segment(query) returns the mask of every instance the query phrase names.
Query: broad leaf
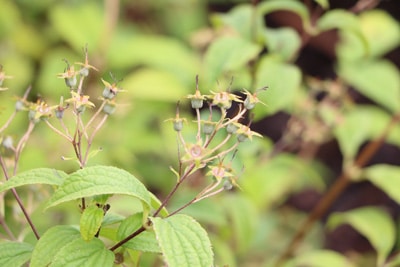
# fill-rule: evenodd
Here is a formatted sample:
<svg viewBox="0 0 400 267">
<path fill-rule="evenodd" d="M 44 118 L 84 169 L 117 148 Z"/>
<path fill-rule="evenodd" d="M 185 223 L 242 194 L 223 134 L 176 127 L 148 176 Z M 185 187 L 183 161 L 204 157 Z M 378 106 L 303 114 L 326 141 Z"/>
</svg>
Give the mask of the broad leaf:
<svg viewBox="0 0 400 267">
<path fill-rule="evenodd" d="M 80 220 L 80 229 L 81 235 L 83 240 L 88 241 L 89 241 L 94 238 L 95 234 L 99 231 L 101 225 L 104 217 L 104 212 L 102 208 L 95 205 L 93 206 L 86 207 L 82 214 Z"/>
<path fill-rule="evenodd" d="M 365 168 L 363 173 L 366 178 L 383 191 L 394 200 L 398 203 L 400 203 L 400 196 L 399 192 L 400 184 L 400 167 L 391 165 L 383 164 L 379 164 L 377 165 L 373 165 L 367 168 Z"/>
<path fill-rule="evenodd" d="M 140 234 L 123 245 L 123 247 L 145 252 L 160 253 L 161 251 L 153 231 L 146 230 Z M 122 240 L 134 232 L 142 226 L 142 219 L 143 215 L 139 213 L 128 217 L 124 220 L 123 220 L 118 229 L 117 236 L 117 240 Z"/>
<path fill-rule="evenodd" d="M 260 106 L 254 110 L 255 115 L 255 119 L 259 119 L 268 114 L 273 114 L 282 109 L 289 109 L 292 107 L 300 87 L 301 79 L 301 72 L 296 66 L 285 63 L 273 56 L 264 56 L 259 63 L 256 74 L 256 88 L 260 88 L 265 86 L 269 87 L 266 92 L 261 93 L 257 96 L 267 105 L 266 107 Z"/>
<path fill-rule="evenodd" d="M 96 267 L 100 266 L 105 267 L 112 267 L 114 263 L 115 256 L 113 252 L 107 249 L 102 241 L 96 238 L 88 242 L 83 240 L 79 238 L 74 240 L 63 247 L 61 249 L 54 257 L 53 261 L 48 267 L 78 267 L 82 266 L 89 267 Z"/>
<path fill-rule="evenodd" d="M 363 207 L 344 212 L 338 212 L 331 215 L 327 224 L 330 229 L 336 228 L 338 225 L 346 223 L 350 224 L 355 229 L 367 238 L 378 254 L 377 265 L 381 266 L 390 252 L 394 245 L 396 236 L 395 226 L 392 219 L 387 212 L 377 207 Z"/>
<path fill-rule="evenodd" d="M 153 218 L 151 219 L 154 225 L 154 230 L 166 263 L 169 267 L 192 266 L 213 266 L 213 254 L 210 241 L 206 231 L 191 217 L 179 214 L 164 219 L 158 218 Z"/>
<path fill-rule="evenodd" d="M 373 106 L 365 105 L 359 105 L 351 110 L 346 114 L 342 122 L 335 128 L 334 133 L 339 142 L 340 149 L 346 159 L 349 160 L 354 159 L 361 145 L 368 140 L 376 138 L 382 133 L 389 123 L 391 119 L 389 115 L 381 109 Z M 388 142 L 396 145 L 400 145 L 399 140 L 400 129 L 397 125 L 391 132 L 387 140 Z"/>
<path fill-rule="evenodd" d="M 400 72 L 391 62 L 384 60 L 361 60 L 363 61 L 349 62 L 343 62 L 339 66 L 339 76 L 343 79 L 361 93 L 377 103 L 393 112 L 398 112 L 400 109 Z"/>
<path fill-rule="evenodd" d="M 143 184 L 135 177 L 127 171 L 117 168 L 109 166 L 94 166 L 92 167 L 88 167 L 71 174 L 57 190 L 47 204 L 46 209 L 57 205 L 61 203 L 81 198 L 104 194 L 122 194 L 132 196 L 141 200 L 145 207 L 150 207 L 151 196 Z"/>
<path fill-rule="evenodd" d="M 260 46 L 254 44 L 243 38 L 235 36 L 231 36 L 229 37 L 222 37 L 212 43 L 205 54 L 204 67 L 204 71 L 207 82 L 207 85 L 213 84 L 225 73 L 234 71 L 246 66 L 248 62 L 256 57 L 261 50 Z"/>
<path fill-rule="evenodd" d="M 39 169 L 28 170 L 30 171 L 23 172 L 11 178 L 4 183 L 0 185 L 0 192 L 6 191 L 6 190 L 17 187 L 25 185 L 39 184 L 56 185 L 60 185 L 68 175 L 62 171 L 57 170 L 48 168 L 37 168 Z"/>
<path fill-rule="evenodd" d="M 42 267 L 47 266 L 52 261 L 54 256 L 65 246 L 74 240 L 79 239 L 80 235 L 79 231 L 75 228 L 71 226 L 64 225 L 60 225 L 52 228 L 45 232 L 41 237 L 36 245 L 32 254 L 32 257 L 30 265 L 32 267 Z"/>
<path fill-rule="evenodd" d="M 21 266 L 30 259 L 32 253 L 33 247 L 31 244 L 19 242 L 3 242 L 5 243 L 0 243 L 0 266 L 15 267 L 19 267 Z"/>
</svg>

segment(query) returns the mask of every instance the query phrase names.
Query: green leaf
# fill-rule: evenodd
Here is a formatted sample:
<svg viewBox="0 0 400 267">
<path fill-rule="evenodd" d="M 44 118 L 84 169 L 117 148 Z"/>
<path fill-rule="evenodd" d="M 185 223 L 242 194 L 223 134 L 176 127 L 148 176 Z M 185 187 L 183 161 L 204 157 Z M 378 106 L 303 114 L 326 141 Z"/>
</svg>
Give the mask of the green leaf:
<svg viewBox="0 0 400 267">
<path fill-rule="evenodd" d="M 383 164 L 378 164 L 365 168 L 363 172 L 363 176 L 365 177 L 376 186 L 386 193 L 391 198 L 398 203 L 400 203 L 400 196 L 399 192 L 400 184 L 400 167 L 391 165 Z"/>
<path fill-rule="evenodd" d="M 157 218 L 153 218 L 151 219 L 154 225 L 154 230 L 166 263 L 171 267 L 190 266 L 213 266 L 213 254 L 210 241 L 206 231 L 201 227 L 199 223 L 189 216 L 178 214 L 165 219 Z"/>
<path fill-rule="evenodd" d="M 82 266 L 89 267 L 96 267 L 100 266 L 105 267 L 112 267 L 114 263 L 114 259 L 115 257 L 114 253 L 107 249 L 104 245 L 102 241 L 96 238 L 88 242 L 83 240 L 79 238 L 74 240 L 63 247 L 61 249 L 54 257 L 54 261 L 50 265 L 49 267 L 78 267 Z"/>
<path fill-rule="evenodd" d="M 156 210 L 161 206 L 161 202 L 153 193 L 149 192 L 151 196 L 151 207 L 155 210 Z M 161 209 L 161 210 L 159 214 L 160 215 L 163 217 L 167 217 L 169 214 L 169 213 L 165 206 Z"/>
<path fill-rule="evenodd" d="M 82 47 L 87 43 L 90 43 L 91 49 L 99 47 L 101 37 L 105 38 L 109 38 L 109 36 L 102 36 L 104 23 L 104 13 L 98 3 L 88 1 L 90 2 L 80 2 L 79 5 L 71 5 L 61 4 L 53 6 L 49 11 L 49 18 L 52 25 L 61 37 L 71 45 L 77 51 L 81 51 Z"/>
<path fill-rule="evenodd" d="M 378 267 L 382 265 L 393 247 L 396 235 L 395 226 L 392 219 L 389 214 L 380 208 L 374 207 L 363 207 L 344 212 L 333 213 L 330 217 L 327 224 L 328 228 L 331 229 L 335 228 L 341 224 L 347 223 L 367 238 L 378 254 L 377 263 Z"/>
<path fill-rule="evenodd" d="M 32 267 L 43 267 L 47 266 L 52 261 L 54 256 L 65 246 L 74 240 L 79 239 L 80 235 L 79 230 L 71 226 L 64 225 L 60 225 L 51 228 L 44 233 L 39 240 L 34 249 L 30 265 Z"/>
<path fill-rule="evenodd" d="M 301 43 L 300 38 L 298 34 L 294 29 L 290 28 L 285 28 L 284 27 L 277 29 L 266 29 L 264 36 L 267 47 L 269 52 L 279 54 L 283 61 L 289 61 L 295 57 L 300 47 Z"/>
<path fill-rule="evenodd" d="M 213 42 L 208 49 L 205 55 L 204 64 L 204 73 L 207 86 L 216 82 L 221 76 L 227 72 L 233 72 L 247 65 L 248 62 L 256 57 L 261 50 L 261 47 L 250 42 L 238 36 L 231 36 L 229 37 L 222 37 Z"/>
<path fill-rule="evenodd" d="M 362 60 L 364 61 L 348 62 L 339 63 L 339 76 L 343 79 L 357 90 L 372 100 L 393 112 L 398 112 L 400 109 L 400 73 L 396 66 L 386 60 Z"/>
<path fill-rule="evenodd" d="M 400 42 L 400 26 L 398 22 L 386 12 L 382 10 L 374 9 L 369 11 L 363 12 L 360 14 L 359 18 L 361 29 L 368 42 L 371 56 L 382 56 L 392 50 L 399 46 Z"/>
<path fill-rule="evenodd" d="M 5 243 L 0 243 L 0 266 L 15 267 L 19 267 L 21 266 L 30 259 L 32 253 L 33 247 L 31 244 L 20 242 L 3 242 Z"/>
<path fill-rule="evenodd" d="M 83 240 L 88 241 L 92 240 L 93 239 L 100 228 L 101 225 L 104 217 L 104 211 L 102 208 L 98 207 L 95 205 L 85 208 L 85 209 L 82 214 L 80 220 L 80 230 Z"/>
<path fill-rule="evenodd" d="M 11 178 L 7 181 L 0 185 L 0 192 L 6 191 L 6 190 L 24 185 L 41 184 L 56 185 L 60 185 L 68 175 L 62 171 L 57 170 L 48 168 L 37 168 L 39 169 L 28 170 L 30 171 L 23 172 Z"/>
<path fill-rule="evenodd" d="M 293 267 L 296 266 L 319 267 L 320 267 L 322 262 L 324 267 L 335 267 L 342 266 L 351 267 L 355 267 L 347 258 L 340 254 L 336 252 L 327 250 L 319 250 L 315 251 L 300 253 L 293 262 Z M 288 264 L 288 266 L 292 266 L 292 265 Z"/>
<path fill-rule="evenodd" d="M 359 20 L 356 15 L 346 10 L 336 9 L 325 13 L 317 22 L 317 29 L 320 31 L 326 31 L 334 29 L 339 29 L 348 36 L 351 36 L 357 39 L 361 45 L 357 47 L 356 51 L 360 58 L 370 54 L 369 45 L 365 35 L 362 32 Z"/>
<path fill-rule="evenodd" d="M 301 82 L 301 72 L 296 66 L 285 63 L 275 57 L 269 56 L 264 56 L 259 63 L 256 74 L 256 88 L 260 88 L 265 86 L 269 87 L 266 92 L 261 93 L 258 95 L 259 99 L 267 105 L 266 107 L 261 106 L 254 110 L 255 120 L 259 119 L 269 114 L 273 114 L 283 109 L 290 109 L 296 98 Z"/>
<path fill-rule="evenodd" d="M 261 17 L 256 13 L 256 9 L 252 5 L 248 4 L 242 4 L 236 6 L 226 13 L 222 13 L 211 16 L 211 22 L 217 27 L 223 26 L 227 26 L 235 30 L 242 37 L 252 42 L 254 39 L 258 39 L 254 31 L 260 29 L 264 28 L 264 23 Z"/>
<path fill-rule="evenodd" d="M 310 17 L 309 12 L 307 8 L 303 3 L 293 0 L 272 0 L 268 1 L 265 1 L 260 3 L 257 7 L 258 11 L 260 15 L 264 16 L 275 11 L 284 10 L 293 12 L 297 14 L 301 19 L 303 23 L 303 26 L 307 31 L 312 29 L 311 28 Z"/>
<path fill-rule="evenodd" d="M 148 207 L 150 206 L 151 197 L 145 186 L 135 177 L 127 171 L 115 167 L 107 166 L 92 166 L 77 171 L 71 174 L 57 190 L 48 202 L 45 208 L 46 209 L 71 200 L 102 194 L 120 194 L 132 196 L 139 199 Z"/>
<path fill-rule="evenodd" d="M 151 69 L 147 68 L 143 68 L 130 74 L 125 77 L 121 84 L 125 88 L 129 88 L 127 94 L 135 99 L 142 100 L 176 102 L 176 100 L 187 94 L 187 88 L 173 75 L 167 71 Z"/>
<path fill-rule="evenodd" d="M 349 111 L 344 117 L 342 122 L 334 129 L 335 136 L 338 140 L 341 151 L 347 160 L 352 160 L 356 155 L 361 145 L 368 140 L 376 138 L 381 134 L 390 122 L 391 118 L 387 113 L 377 107 L 366 105 L 357 105 L 357 107 Z M 397 125 L 390 134 L 387 140 L 390 143 L 400 145 L 400 141 L 398 137 L 400 133 L 400 129 Z"/>
<path fill-rule="evenodd" d="M 160 253 L 161 251 L 159 246 L 154 232 L 149 230 L 146 230 L 124 244 L 123 247 L 139 251 L 156 253 Z M 142 226 L 142 219 L 143 215 L 140 213 L 138 213 L 128 217 L 124 220 L 123 220 L 118 229 L 117 238 L 119 241 L 122 240 L 134 232 Z"/>
</svg>

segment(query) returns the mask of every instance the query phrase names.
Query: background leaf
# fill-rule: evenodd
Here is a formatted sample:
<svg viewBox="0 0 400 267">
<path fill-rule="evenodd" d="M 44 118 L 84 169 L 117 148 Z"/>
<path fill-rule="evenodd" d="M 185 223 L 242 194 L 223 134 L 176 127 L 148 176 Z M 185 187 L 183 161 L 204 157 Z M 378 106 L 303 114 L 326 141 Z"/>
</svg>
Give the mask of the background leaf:
<svg viewBox="0 0 400 267">
<path fill-rule="evenodd" d="M 20 242 L 2 242 L 4 243 L 0 243 L 0 266 L 15 267 L 20 267 L 30 259 L 33 250 L 33 246 L 31 244 Z"/>
<path fill-rule="evenodd" d="M 305 252 L 300 254 L 297 258 L 284 266 L 287 267 L 295 267 L 299 266 L 316 267 L 320 267 L 322 262 L 324 267 L 337 267 L 341 266 L 352 267 L 356 266 L 350 262 L 347 258 L 339 253 L 334 251 L 324 250 L 314 250 L 316 251 Z"/>
<path fill-rule="evenodd" d="M 383 210 L 377 207 L 363 207 L 344 212 L 338 212 L 331 215 L 328 220 L 327 226 L 331 230 L 341 224 L 348 223 L 360 233 L 367 238 L 378 254 L 377 264 L 378 266 L 382 265 L 393 247 L 395 242 L 396 233 L 395 230 L 395 226 L 391 217 Z"/>
<path fill-rule="evenodd" d="M 171 267 L 188 266 L 213 266 L 213 253 L 211 248 L 211 244 L 206 231 L 191 217 L 179 214 L 165 219 L 157 218 L 151 218 L 154 225 L 154 230 L 166 263 Z"/>
<path fill-rule="evenodd" d="M 98 207 L 95 205 L 87 207 L 86 207 L 81 216 L 80 221 L 80 231 L 82 239 L 86 241 L 89 241 L 93 239 L 100 228 L 101 225 L 104 217 L 104 210 L 100 207 Z"/>
<path fill-rule="evenodd" d="M 60 185 L 68 175 L 65 172 L 53 169 L 45 168 L 39 168 L 20 173 L 10 179 L 4 183 L 0 185 L 0 192 L 6 191 L 6 190 L 17 187 L 25 185 L 37 184 Z"/>
</svg>

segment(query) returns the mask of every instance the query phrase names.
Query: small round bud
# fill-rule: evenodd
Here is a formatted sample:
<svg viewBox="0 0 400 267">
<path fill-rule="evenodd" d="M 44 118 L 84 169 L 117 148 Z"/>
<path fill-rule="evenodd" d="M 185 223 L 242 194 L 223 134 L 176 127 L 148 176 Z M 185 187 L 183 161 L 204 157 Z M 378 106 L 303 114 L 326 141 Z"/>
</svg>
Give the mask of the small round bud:
<svg viewBox="0 0 400 267">
<path fill-rule="evenodd" d="M 242 142 L 246 141 L 249 137 L 245 134 L 238 134 L 237 136 L 237 140 L 240 142 Z"/>
<path fill-rule="evenodd" d="M 229 123 L 226 128 L 226 129 L 229 134 L 233 134 L 237 132 L 236 131 L 240 128 L 234 123 Z"/>
<path fill-rule="evenodd" d="M 109 102 L 105 104 L 103 108 L 103 112 L 109 115 L 113 114 L 115 112 L 116 108 L 116 107 L 115 103 L 113 103 Z"/>
<path fill-rule="evenodd" d="M 103 91 L 102 96 L 106 99 L 110 99 L 110 100 L 114 98 L 116 95 L 116 91 L 112 90 L 112 88 L 106 86 Z"/>
<path fill-rule="evenodd" d="M 204 134 L 208 135 L 212 134 L 215 128 L 215 123 L 213 122 L 204 122 L 202 130 Z"/>
<path fill-rule="evenodd" d="M 243 104 L 246 109 L 250 110 L 254 108 L 256 103 L 257 102 L 252 101 L 251 97 L 247 96 L 246 99 L 245 99 Z"/>
<path fill-rule="evenodd" d="M 191 105 L 193 109 L 199 109 L 203 107 L 203 101 L 204 103 L 203 99 L 196 98 L 192 98 L 191 101 Z"/>
<path fill-rule="evenodd" d="M 17 100 L 15 106 L 16 111 L 20 111 L 24 110 L 25 106 L 24 102 L 21 100 Z"/>
<path fill-rule="evenodd" d="M 74 76 L 65 78 L 65 82 L 67 86 L 71 88 L 76 86 L 77 82 L 77 79 L 75 75 Z"/>
<path fill-rule="evenodd" d="M 173 127 L 175 131 L 180 132 L 183 128 L 183 120 L 181 119 L 175 119 L 173 122 Z"/>
<path fill-rule="evenodd" d="M 234 187 L 233 186 L 230 180 L 229 179 L 225 179 L 224 184 L 223 182 L 223 186 L 224 190 L 230 190 Z"/>
<path fill-rule="evenodd" d="M 89 68 L 84 67 L 79 70 L 79 74 L 85 77 L 87 77 L 89 74 Z"/>
</svg>

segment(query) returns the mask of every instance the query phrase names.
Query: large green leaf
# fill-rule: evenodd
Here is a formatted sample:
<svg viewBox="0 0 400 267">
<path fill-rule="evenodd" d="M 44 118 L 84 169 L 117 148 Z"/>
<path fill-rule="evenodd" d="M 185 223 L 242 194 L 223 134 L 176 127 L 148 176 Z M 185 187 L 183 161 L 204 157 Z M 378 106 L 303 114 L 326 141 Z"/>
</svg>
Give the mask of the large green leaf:
<svg viewBox="0 0 400 267">
<path fill-rule="evenodd" d="M 167 219 L 155 218 L 151 219 L 154 225 L 154 230 L 166 263 L 171 267 L 190 266 L 201 266 L 208 267 L 213 265 L 213 254 L 210 241 L 206 231 L 192 218 L 186 215 L 179 214 L 166 218 Z"/>
<path fill-rule="evenodd" d="M 377 164 L 379 165 L 374 165 L 364 169 L 363 176 L 373 183 L 374 185 L 378 187 L 398 203 L 400 203 L 400 196 L 399 192 L 400 184 L 400 167 L 391 165 L 383 164 Z"/>
<path fill-rule="evenodd" d="M 214 41 L 207 50 L 204 61 L 204 73 L 207 86 L 215 83 L 224 73 L 236 71 L 241 68 L 247 65 L 248 62 L 256 57 L 261 50 L 261 47 L 252 43 L 245 39 L 238 36 L 230 36 L 228 37 L 222 37 Z"/>
<path fill-rule="evenodd" d="M 145 252 L 160 253 L 161 251 L 155 236 L 154 231 L 146 230 L 134 238 L 125 243 L 123 247 Z M 117 236 L 117 240 L 121 240 L 125 238 L 134 232 L 142 226 L 142 213 L 138 213 L 128 217 L 122 221 L 118 229 Z"/>
<path fill-rule="evenodd" d="M 301 79 L 301 72 L 296 66 L 285 63 L 273 56 L 264 56 L 259 63 L 256 74 L 256 88 L 260 88 L 265 86 L 269 87 L 266 92 L 261 93 L 257 96 L 265 103 L 266 103 L 267 107 L 261 107 L 254 109 L 255 119 L 259 119 L 268 114 L 273 114 L 278 111 L 284 109 L 289 109 L 292 107 L 300 87 Z"/>
<path fill-rule="evenodd" d="M 354 87 L 363 94 L 372 100 L 393 112 L 398 112 L 400 109 L 400 72 L 391 62 L 384 60 L 361 60 L 363 61 L 347 62 L 342 62 L 339 66 L 339 74 L 341 78 Z"/>
<path fill-rule="evenodd" d="M 132 196 L 138 198 L 148 208 L 150 205 L 151 197 L 145 186 L 135 177 L 127 171 L 115 167 L 107 166 L 92 166 L 77 171 L 71 174 L 57 190 L 46 205 L 46 209 L 57 205 L 64 202 L 85 197 L 89 197 L 104 194 L 120 194 Z"/>
<path fill-rule="evenodd" d="M 284 10 L 293 12 L 297 14 L 301 19 L 306 30 L 311 30 L 310 17 L 309 12 L 306 6 L 302 3 L 298 1 L 292 0 L 268 0 L 270 1 L 265 1 L 260 3 L 257 7 L 259 13 L 263 16 L 275 11 Z"/>
<path fill-rule="evenodd" d="M 82 214 L 80 220 L 80 230 L 83 240 L 88 241 L 89 241 L 95 237 L 95 235 L 98 231 L 99 230 L 103 220 L 104 216 L 104 211 L 101 207 L 97 207 L 96 205 L 86 207 Z"/>
<path fill-rule="evenodd" d="M 79 267 L 83 266 L 88 267 L 96 267 L 100 266 L 105 267 L 112 267 L 114 263 L 115 256 L 113 252 L 107 249 L 102 241 L 96 238 L 88 242 L 83 240 L 79 238 L 72 241 L 67 244 L 54 256 L 54 260 L 48 267 Z"/>
<path fill-rule="evenodd" d="M 331 215 L 328 221 L 327 226 L 331 229 L 336 228 L 338 225 L 346 223 L 350 225 L 367 238 L 378 254 L 377 265 L 381 266 L 392 249 L 395 242 L 396 235 L 395 226 L 392 219 L 389 214 L 380 208 L 376 207 L 363 207 L 344 212 L 338 212 Z"/>
<path fill-rule="evenodd" d="M 5 243 L 0 243 L 0 266 L 15 267 L 19 267 L 21 266 L 30 259 L 32 253 L 33 247 L 31 244 L 20 242 L 3 242 Z"/>
<path fill-rule="evenodd" d="M 39 184 L 56 185 L 60 185 L 68 176 L 65 172 L 53 169 L 47 168 L 37 168 L 39 169 L 28 170 L 30 171 L 23 172 L 13 177 L 4 183 L 0 185 L 0 192 L 6 191 L 6 190 L 17 187 L 25 185 Z"/>
<path fill-rule="evenodd" d="M 74 240 L 79 239 L 80 235 L 79 231 L 75 228 L 71 226 L 63 225 L 59 225 L 51 228 L 42 235 L 35 247 L 33 252 L 31 261 L 30 266 L 33 267 L 43 267 L 47 266 L 53 259 L 56 254 L 65 246 Z"/>
</svg>

